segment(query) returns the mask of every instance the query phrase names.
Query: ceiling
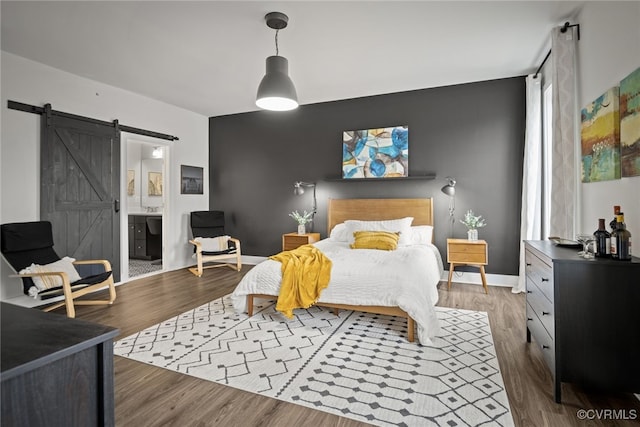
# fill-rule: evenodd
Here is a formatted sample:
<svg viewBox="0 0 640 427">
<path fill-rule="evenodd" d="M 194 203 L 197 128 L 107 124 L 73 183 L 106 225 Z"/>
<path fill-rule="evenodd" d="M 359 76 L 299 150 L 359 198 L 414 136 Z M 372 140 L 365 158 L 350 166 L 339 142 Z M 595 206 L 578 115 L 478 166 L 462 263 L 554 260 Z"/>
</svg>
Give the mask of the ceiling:
<svg viewBox="0 0 640 427">
<path fill-rule="evenodd" d="M 291 77 L 296 87 L 300 104 L 306 104 L 523 75 L 535 71 L 549 48 L 550 30 L 576 15 L 584 1 L 408 1 L 294 1 L 290 2 L 248 1 L 1 1 L 1 49 L 3 50 L 81 76 L 144 95 L 207 116 L 214 116 L 254 111 L 256 90 L 265 70 L 265 57 L 275 54 L 275 31 L 266 26 L 263 15 L 274 10 L 289 15 L 289 26 L 278 34 L 280 54 L 288 58 Z"/>
</svg>

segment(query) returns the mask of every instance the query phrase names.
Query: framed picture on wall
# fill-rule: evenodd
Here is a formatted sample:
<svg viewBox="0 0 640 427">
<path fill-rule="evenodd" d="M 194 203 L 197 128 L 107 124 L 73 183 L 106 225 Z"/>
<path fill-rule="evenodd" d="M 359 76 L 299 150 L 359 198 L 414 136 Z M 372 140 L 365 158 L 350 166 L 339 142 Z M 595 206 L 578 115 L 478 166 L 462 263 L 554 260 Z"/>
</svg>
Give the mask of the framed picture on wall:
<svg viewBox="0 0 640 427">
<path fill-rule="evenodd" d="M 343 156 L 342 163 L 342 179 L 383 178 L 389 178 L 408 177 L 408 162 L 409 158 L 408 135 L 408 125 L 383 128 L 343 131 L 343 137 L 342 152 Z"/>
<path fill-rule="evenodd" d="M 181 194 L 203 194 L 203 168 L 194 166 L 181 165 Z"/>
<path fill-rule="evenodd" d="M 620 132 L 621 154 L 621 173 L 622 177 L 640 176 L 640 68 L 638 68 L 620 82 Z"/>
<path fill-rule="evenodd" d="M 620 140 L 619 87 L 615 86 L 607 91 L 581 110 L 581 128 L 582 182 L 586 183 L 620 179 L 621 175 L 620 166 Z"/>
<path fill-rule="evenodd" d="M 148 196 L 162 196 L 163 192 L 162 191 L 162 173 L 158 172 L 148 172 Z"/>
<path fill-rule="evenodd" d="M 130 196 L 134 196 L 135 194 L 135 170 L 128 170 L 127 173 L 127 195 Z"/>
</svg>

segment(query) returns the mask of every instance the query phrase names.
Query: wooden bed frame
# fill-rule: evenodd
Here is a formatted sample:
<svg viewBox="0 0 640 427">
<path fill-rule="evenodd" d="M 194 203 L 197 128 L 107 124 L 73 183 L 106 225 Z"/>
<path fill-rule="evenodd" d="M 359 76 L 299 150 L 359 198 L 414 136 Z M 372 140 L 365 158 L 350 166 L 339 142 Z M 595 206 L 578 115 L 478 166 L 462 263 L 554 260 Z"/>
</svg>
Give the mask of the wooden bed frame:
<svg viewBox="0 0 640 427">
<path fill-rule="evenodd" d="M 412 225 L 433 225 L 433 207 L 432 198 L 423 198 L 419 199 L 329 199 L 328 208 L 328 225 L 327 232 L 330 233 L 334 226 L 349 219 L 371 221 L 396 219 L 409 216 L 414 217 Z M 350 310 L 385 315 L 405 317 L 407 321 L 408 341 L 414 342 L 415 321 L 403 310 L 398 307 L 353 305 L 317 302 L 316 306 L 332 308 L 336 316 L 340 310 Z M 247 298 L 247 311 L 249 316 L 253 316 L 254 299 L 273 299 L 278 297 L 273 295 L 259 294 L 249 294 Z"/>
</svg>

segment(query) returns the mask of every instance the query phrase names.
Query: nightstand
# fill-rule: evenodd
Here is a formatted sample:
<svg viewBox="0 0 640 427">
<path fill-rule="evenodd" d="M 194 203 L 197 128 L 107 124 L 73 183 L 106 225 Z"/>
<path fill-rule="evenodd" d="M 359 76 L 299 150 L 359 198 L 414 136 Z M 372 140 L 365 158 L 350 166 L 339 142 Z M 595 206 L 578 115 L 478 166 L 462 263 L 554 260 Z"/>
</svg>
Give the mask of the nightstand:
<svg viewBox="0 0 640 427">
<path fill-rule="evenodd" d="M 296 249 L 300 246 L 316 242 L 320 240 L 320 233 L 314 233 L 298 234 L 294 232 L 292 233 L 287 233 L 282 235 L 282 250 L 284 251 Z"/>
<path fill-rule="evenodd" d="M 488 264 L 488 250 L 486 241 L 482 240 L 472 241 L 464 239 L 447 239 L 447 261 L 449 264 L 448 289 L 451 287 L 451 281 L 455 266 L 467 265 L 479 267 L 483 286 L 485 291 L 488 295 L 488 289 L 486 279 L 484 266 Z"/>
</svg>

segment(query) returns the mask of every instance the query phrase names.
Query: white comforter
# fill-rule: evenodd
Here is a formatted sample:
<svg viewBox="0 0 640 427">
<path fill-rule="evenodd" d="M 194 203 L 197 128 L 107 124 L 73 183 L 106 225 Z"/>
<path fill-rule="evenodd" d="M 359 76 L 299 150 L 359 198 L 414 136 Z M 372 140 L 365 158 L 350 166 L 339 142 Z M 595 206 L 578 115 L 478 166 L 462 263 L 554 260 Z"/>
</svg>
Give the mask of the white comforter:
<svg viewBox="0 0 640 427">
<path fill-rule="evenodd" d="M 322 291 L 319 302 L 357 305 L 398 306 L 415 320 L 418 327 L 418 338 L 421 344 L 432 345 L 432 339 L 439 333 L 439 324 L 433 307 L 438 301 L 437 285 L 442 275 L 443 269 L 442 259 L 438 250 L 434 245 L 410 245 L 391 251 L 360 249 L 350 249 L 348 243 L 328 238 L 314 244 L 332 261 L 331 278 L 328 287 Z M 250 270 L 239 283 L 232 295 L 232 300 L 235 310 L 239 312 L 246 312 L 246 295 L 251 294 L 278 295 L 281 281 L 281 263 L 270 259 L 262 262 Z"/>
</svg>

